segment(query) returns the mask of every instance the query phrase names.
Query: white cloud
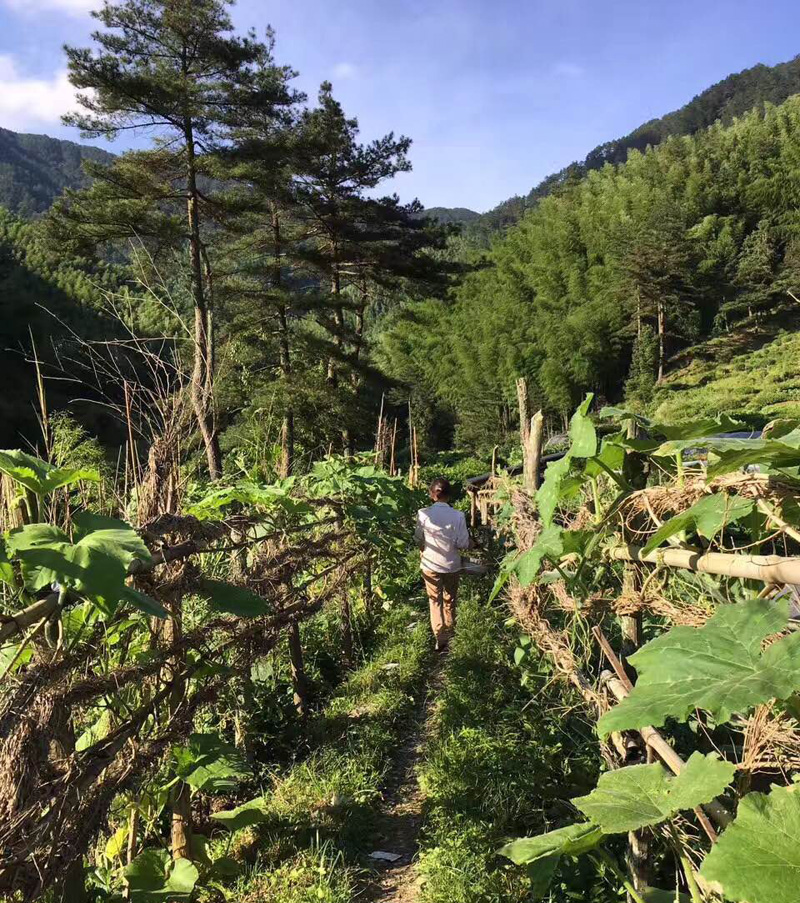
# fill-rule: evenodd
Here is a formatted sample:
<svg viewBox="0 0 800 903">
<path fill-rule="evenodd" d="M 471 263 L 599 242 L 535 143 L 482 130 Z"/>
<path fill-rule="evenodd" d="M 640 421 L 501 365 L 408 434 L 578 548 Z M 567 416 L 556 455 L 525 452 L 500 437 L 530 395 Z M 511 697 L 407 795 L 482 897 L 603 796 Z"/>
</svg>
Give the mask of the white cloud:
<svg viewBox="0 0 800 903">
<path fill-rule="evenodd" d="M 355 64 L 348 62 L 340 62 L 334 66 L 333 73 L 335 77 L 343 80 L 355 78 L 358 73 L 358 69 Z"/>
<path fill-rule="evenodd" d="M 54 10 L 62 11 L 72 15 L 83 15 L 102 6 L 100 0 L 1 0 L 2 4 L 13 10 L 28 14 L 36 14 L 43 11 Z"/>
<path fill-rule="evenodd" d="M 58 125 L 63 114 L 76 108 L 75 90 L 68 80 L 66 71 L 61 71 L 48 78 L 32 78 L 21 74 L 13 57 L 6 54 L 0 54 L 0 126 L 17 131 L 49 125 Z"/>
<path fill-rule="evenodd" d="M 555 75 L 564 77 L 575 78 L 582 77 L 585 73 L 585 68 L 572 62 L 563 61 L 556 64 L 553 70 Z"/>
</svg>

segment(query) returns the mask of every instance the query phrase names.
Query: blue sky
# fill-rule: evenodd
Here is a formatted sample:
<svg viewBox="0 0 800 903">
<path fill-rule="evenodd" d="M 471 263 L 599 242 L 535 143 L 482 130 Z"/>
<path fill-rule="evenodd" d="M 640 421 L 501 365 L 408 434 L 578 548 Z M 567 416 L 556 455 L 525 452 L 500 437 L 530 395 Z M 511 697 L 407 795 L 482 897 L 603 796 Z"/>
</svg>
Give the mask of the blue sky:
<svg viewBox="0 0 800 903">
<path fill-rule="evenodd" d="M 678 107 L 715 81 L 758 62 L 773 64 L 800 54 L 800 6 L 793 0 L 608 0 L 330 0 L 239 0 L 232 13 L 238 28 L 275 26 L 278 59 L 300 70 L 299 86 L 313 96 L 321 79 L 330 79 L 347 112 L 359 118 L 365 140 L 392 130 L 412 136 L 414 172 L 400 176 L 392 187 L 406 200 L 417 197 L 428 206 L 464 206 L 483 211 L 515 193 L 525 193 L 544 176 L 581 157 L 599 143 L 623 135 L 643 121 Z M 0 126 L 76 139 L 76 133 L 59 125 L 59 116 L 71 103 L 71 90 L 65 78 L 62 43 L 84 43 L 93 24 L 88 15 L 93 0 L 0 0 Z"/>
</svg>

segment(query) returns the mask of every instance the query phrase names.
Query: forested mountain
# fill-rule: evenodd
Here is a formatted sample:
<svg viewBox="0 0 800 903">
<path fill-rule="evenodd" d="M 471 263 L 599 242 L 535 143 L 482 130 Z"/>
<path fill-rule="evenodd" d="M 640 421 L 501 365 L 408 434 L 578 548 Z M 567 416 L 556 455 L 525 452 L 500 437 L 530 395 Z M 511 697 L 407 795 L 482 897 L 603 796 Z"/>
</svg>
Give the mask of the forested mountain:
<svg viewBox="0 0 800 903">
<path fill-rule="evenodd" d="M 624 137 L 606 142 L 591 150 L 583 161 L 574 163 L 549 176 L 524 195 L 506 200 L 471 224 L 470 235 L 483 241 L 493 232 L 516 222 L 538 201 L 571 180 L 578 179 L 608 163 L 617 164 L 625 162 L 631 150 L 643 151 L 649 146 L 656 146 L 670 136 L 692 135 L 718 121 L 728 125 L 735 118 L 766 102 L 778 105 L 800 90 L 800 55 L 791 60 L 771 67 L 760 64 L 729 76 L 700 93 L 680 109 L 644 123 Z"/>
<path fill-rule="evenodd" d="M 461 443 L 492 444 L 515 428 L 514 377 L 527 375 L 538 404 L 552 415 L 566 417 L 588 390 L 605 399 L 650 410 L 657 386 L 667 378 L 676 352 L 745 324 L 758 332 L 800 294 L 800 96 L 752 112 L 726 126 L 721 122 L 690 137 L 671 137 L 644 153 L 633 149 L 626 164 L 590 172 L 544 199 L 494 245 L 481 268 L 465 279 L 448 304 L 435 301 L 408 305 L 390 315 L 378 343 L 386 371 L 414 388 L 422 402 L 455 418 Z M 757 404 L 763 415 L 773 416 L 797 401 L 798 388 L 780 376 L 782 366 L 770 369 L 772 384 Z M 737 405 L 753 410 L 747 395 L 739 393 Z"/>
<path fill-rule="evenodd" d="M 76 188 L 87 184 L 82 168 L 82 161 L 108 162 L 113 159 L 113 155 L 99 148 L 36 134 L 21 134 L 0 128 L 0 206 L 26 218 L 43 213 L 66 188 Z"/>
<path fill-rule="evenodd" d="M 468 208 L 460 207 L 451 208 L 443 207 L 426 208 L 422 213 L 425 216 L 435 219 L 443 224 L 457 224 L 466 225 L 480 218 L 480 214 Z"/>
<path fill-rule="evenodd" d="M 77 395 L 86 397 L 87 387 L 80 383 L 70 383 L 69 377 L 78 376 L 68 362 L 75 352 L 69 337 L 74 334 L 82 339 L 109 339 L 114 334 L 115 326 L 103 312 L 103 293 L 120 285 L 121 273 L 106 265 L 65 255 L 46 240 L 40 223 L 24 222 L 0 207 L 0 297 L 3 301 L 0 322 L 0 369 L 3 379 L 3 390 L 0 394 L 0 447 L 18 445 L 22 436 L 34 439 L 39 431 L 37 423 L 36 376 L 33 360 L 34 349 L 46 375 L 55 378 L 47 383 L 49 402 L 54 409 L 62 407 Z M 108 421 L 99 408 L 81 410 L 84 421 L 107 439 Z M 64 355 L 59 363 L 56 354 Z"/>
</svg>

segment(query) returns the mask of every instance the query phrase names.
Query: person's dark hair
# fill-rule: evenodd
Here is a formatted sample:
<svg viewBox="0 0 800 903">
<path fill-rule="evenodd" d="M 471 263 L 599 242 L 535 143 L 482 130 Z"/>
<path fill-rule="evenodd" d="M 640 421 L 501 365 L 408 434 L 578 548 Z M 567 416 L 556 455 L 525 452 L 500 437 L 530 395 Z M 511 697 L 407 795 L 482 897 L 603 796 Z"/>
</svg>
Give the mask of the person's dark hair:
<svg viewBox="0 0 800 903">
<path fill-rule="evenodd" d="M 451 486 L 449 481 L 445 477 L 440 477 L 433 480 L 429 487 L 429 495 L 432 500 L 437 501 L 447 501 L 451 496 Z"/>
</svg>

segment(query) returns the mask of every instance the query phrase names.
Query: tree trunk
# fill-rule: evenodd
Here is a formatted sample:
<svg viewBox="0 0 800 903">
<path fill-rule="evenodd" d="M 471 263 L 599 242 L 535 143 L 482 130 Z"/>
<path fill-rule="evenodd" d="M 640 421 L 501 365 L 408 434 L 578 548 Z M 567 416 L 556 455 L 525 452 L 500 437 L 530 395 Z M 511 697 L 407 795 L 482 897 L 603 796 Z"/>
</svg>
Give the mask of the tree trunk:
<svg viewBox="0 0 800 903">
<path fill-rule="evenodd" d="M 279 299 L 277 308 L 279 341 L 279 363 L 285 394 L 285 408 L 281 429 L 281 452 L 280 477 L 285 478 L 291 475 L 293 469 L 295 436 L 293 407 L 291 403 L 291 380 L 292 368 L 287 311 L 286 306 Z M 282 242 L 280 224 L 280 215 L 276 204 L 272 212 L 273 254 L 273 274 L 272 279 L 273 287 L 278 291 L 282 286 Z"/>
<path fill-rule="evenodd" d="M 191 388 L 191 398 L 195 415 L 205 448 L 210 479 L 217 480 L 222 474 L 221 457 L 213 414 L 213 340 L 210 330 L 214 325 L 206 300 L 202 259 L 202 245 L 198 207 L 195 154 L 192 123 L 187 117 L 184 123 L 187 159 L 187 214 L 189 233 L 190 264 L 194 310 L 194 357 Z"/>
<path fill-rule="evenodd" d="M 658 339 L 658 367 L 657 382 L 659 383 L 663 380 L 665 364 L 665 313 L 662 300 L 659 297 L 657 309 Z"/>
<path fill-rule="evenodd" d="M 288 645 L 289 649 L 293 690 L 293 699 L 296 711 L 301 718 L 306 719 L 308 712 L 308 700 L 307 685 L 299 627 L 296 621 L 291 621 L 288 627 Z"/>
</svg>

